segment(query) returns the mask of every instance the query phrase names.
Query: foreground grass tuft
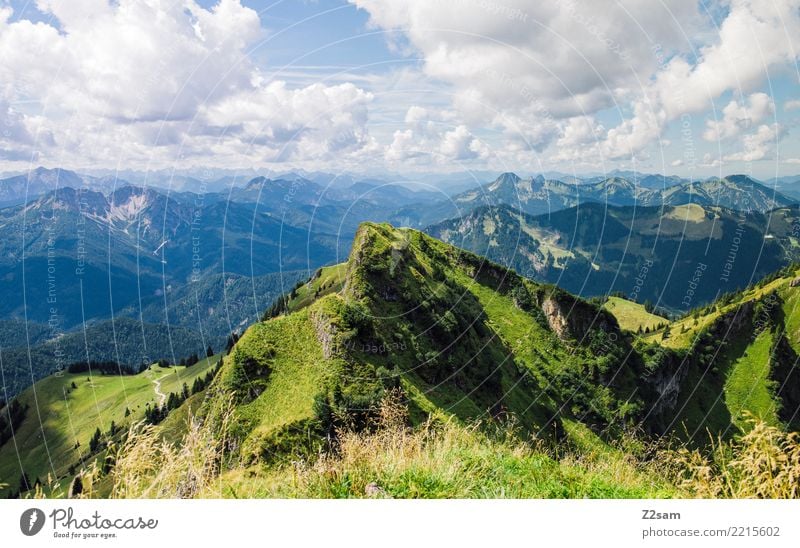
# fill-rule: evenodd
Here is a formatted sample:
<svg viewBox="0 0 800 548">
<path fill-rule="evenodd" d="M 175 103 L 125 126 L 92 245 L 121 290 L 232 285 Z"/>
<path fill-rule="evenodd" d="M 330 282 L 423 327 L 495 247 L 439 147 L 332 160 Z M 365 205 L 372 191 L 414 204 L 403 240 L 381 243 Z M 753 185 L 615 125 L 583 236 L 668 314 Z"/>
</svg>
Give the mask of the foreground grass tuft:
<svg viewBox="0 0 800 548">
<path fill-rule="evenodd" d="M 751 415 L 747 419 L 749 425 L 745 434 L 731 441 L 716 441 L 705 455 L 698 450 L 681 449 L 665 453 L 663 457 L 673 471 L 676 483 L 691 496 L 705 498 L 740 498 L 793 499 L 800 498 L 800 436 L 797 432 L 788 433 Z"/>
<path fill-rule="evenodd" d="M 215 418 L 204 423 L 191 418 L 181 444 L 174 444 L 164 439 L 157 427 L 140 423 L 132 426 L 125 441 L 115 453 L 115 464 L 110 475 L 112 485 L 110 498 L 195 498 L 218 480 L 221 466 L 226 456 L 229 440 L 227 436 L 232 416 L 232 404 L 228 400 Z"/>
<path fill-rule="evenodd" d="M 520 441 L 512 427 L 491 427 L 476 422 L 466 426 L 454 420 L 430 420 L 416 428 L 408 428 L 404 409 L 389 399 L 384 401 L 378 423 L 368 432 L 340 432 L 336 451 L 323 454 L 311 461 L 299 461 L 276 467 L 251 467 L 226 473 L 221 479 L 222 490 L 206 492 L 203 496 L 305 498 L 580 498 L 588 497 L 617 498 L 661 497 L 677 496 L 678 490 L 630 460 L 605 455 L 603 459 L 587 455 L 569 454 L 557 459 L 541 443 Z"/>
</svg>

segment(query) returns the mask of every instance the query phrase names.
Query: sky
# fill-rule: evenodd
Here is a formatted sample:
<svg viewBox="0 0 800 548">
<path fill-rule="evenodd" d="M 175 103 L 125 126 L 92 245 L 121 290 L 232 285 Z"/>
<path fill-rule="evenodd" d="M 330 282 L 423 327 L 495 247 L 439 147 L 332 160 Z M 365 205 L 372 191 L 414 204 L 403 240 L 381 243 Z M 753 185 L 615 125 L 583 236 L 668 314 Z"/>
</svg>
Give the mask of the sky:
<svg viewBox="0 0 800 548">
<path fill-rule="evenodd" d="M 346 172 L 372 175 L 485 171 L 600 173 L 621 169 L 696 177 L 743 173 L 763 179 L 800 173 L 800 0 L 548 0 L 320 0 L 316 1 L 184 0 L 0 0 L 0 171 L 19 171 L 40 165 L 73 169 L 182 170 L 205 168 Z"/>
</svg>

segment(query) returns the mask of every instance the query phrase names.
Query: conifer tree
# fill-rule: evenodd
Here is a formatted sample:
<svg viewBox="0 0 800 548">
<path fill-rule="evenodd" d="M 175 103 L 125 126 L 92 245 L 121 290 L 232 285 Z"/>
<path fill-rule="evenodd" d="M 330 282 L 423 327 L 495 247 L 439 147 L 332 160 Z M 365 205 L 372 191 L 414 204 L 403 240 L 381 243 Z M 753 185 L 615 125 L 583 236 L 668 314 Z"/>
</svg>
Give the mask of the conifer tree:
<svg viewBox="0 0 800 548">
<path fill-rule="evenodd" d="M 102 434 L 98 426 L 95 431 L 91 439 L 90 438 L 90 442 L 89 449 L 90 447 L 90 452 L 94 453 L 100 446 L 100 442 Z"/>
</svg>

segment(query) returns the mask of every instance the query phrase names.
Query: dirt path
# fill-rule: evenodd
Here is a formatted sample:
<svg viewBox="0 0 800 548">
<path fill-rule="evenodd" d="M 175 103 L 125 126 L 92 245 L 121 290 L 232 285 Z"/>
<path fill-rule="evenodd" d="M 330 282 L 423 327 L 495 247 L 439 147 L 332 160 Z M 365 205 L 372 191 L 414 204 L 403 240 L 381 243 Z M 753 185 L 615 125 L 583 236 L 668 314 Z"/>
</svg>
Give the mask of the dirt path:
<svg viewBox="0 0 800 548">
<path fill-rule="evenodd" d="M 154 391 L 158 398 L 159 399 L 158 404 L 159 406 L 163 406 L 167 399 L 167 397 L 161 390 L 161 383 L 160 379 L 153 379 L 152 381 L 154 385 Z"/>
</svg>

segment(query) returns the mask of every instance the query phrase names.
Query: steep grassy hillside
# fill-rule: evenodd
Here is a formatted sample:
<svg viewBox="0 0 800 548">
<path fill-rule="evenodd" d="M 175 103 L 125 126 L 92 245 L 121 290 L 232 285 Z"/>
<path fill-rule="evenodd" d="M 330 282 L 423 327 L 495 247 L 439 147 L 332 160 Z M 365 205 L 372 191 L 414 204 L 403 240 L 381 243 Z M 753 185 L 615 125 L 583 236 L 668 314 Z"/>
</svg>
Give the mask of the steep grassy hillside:
<svg viewBox="0 0 800 548">
<path fill-rule="evenodd" d="M 164 405 L 170 393 L 182 393 L 185 384 L 190 390 L 196 378 L 203 378 L 214 366 L 221 356 L 213 356 L 190 367 L 176 366 L 164 368 L 154 365 L 138 375 L 114 375 L 82 373 L 65 373 L 60 376 L 50 376 L 22 392 L 17 401 L 26 409 L 24 421 L 13 431 L 14 436 L 0 446 L 0 484 L 6 483 L 10 488 L 0 492 L 0 496 L 18 488 L 23 471 L 33 483 L 38 479 L 44 483 L 48 474 L 60 479 L 92 460 L 90 441 L 97 428 L 106 436 L 113 421 L 117 429 L 126 429 L 132 422 L 143 420 L 147 406 Z"/>
<path fill-rule="evenodd" d="M 695 318 L 684 319 L 640 338 L 630 333 L 642 326 L 652 330 L 668 321 L 622 299 L 611 299 L 603 310 L 551 286 L 536 284 L 486 260 L 443 243 L 411 229 L 395 229 L 387 225 L 364 224 L 358 233 L 348 263 L 320 270 L 309 282 L 295 289 L 275 317 L 250 329 L 225 361 L 217 389 L 233 393 L 238 404 L 234 422 L 240 461 L 252 466 L 318 452 L 328 437 L 343 427 L 365 428 L 387 390 L 402 389 L 412 424 L 422 424 L 432 416 L 466 422 L 514 416 L 522 432 L 542 438 L 569 439 L 568 424 L 582 425 L 610 440 L 622 427 L 638 424 L 654 434 L 672 433 L 700 445 L 707 429 L 724 437 L 746 428 L 750 414 L 772 424 L 794 424 L 792 417 L 799 404 L 793 384 L 785 382 L 793 365 L 764 366 L 766 357 L 793 349 L 774 334 L 759 337 L 751 348 L 743 333 L 752 333 L 760 311 L 751 312 L 748 320 L 721 315 L 721 322 L 697 316 L 697 324 L 708 326 L 692 344 L 679 348 L 670 335 Z M 778 283 L 791 286 L 771 279 L 749 293 L 763 295 Z M 722 331 L 729 323 L 735 330 L 728 338 Z M 621 330 L 611 308 L 628 328 Z M 668 333 L 663 345 L 656 339 Z"/>
<path fill-rule="evenodd" d="M 642 338 L 651 348 L 658 347 L 661 382 L 670 389 L 664 391 L 675 401 L 676 416 L 665 428 L 682 423 L 691 437 L 703 436 L 706 428 L 727 435 L 746 428 L 748 417 L 755 416 L 767 424 L 782 425 L 793 430 L 800 428 L 800 390 L 797 352 L 800 347 L 800 291 L 797 280 L 798 272 L 795 266 L 791 266 L 740 293 L 726 295 L 712 305 L 700 308 L 654 333 L 647 334 Z"/>
<path fill-rule="evenodd" d="M 737 451 L 766 438 L 781 439 L 780 428 L 796 429 L 800 396 L 795 369 L 800 343 L 800 286 L 794 266 L 671 323 L 624 299 L 610 298 L 602 307 L 573 296 L 554 286 L 536 283 L 494 263 L 414 230 L 367 222 L 358 229 L 347 263 L 319 269 L 306 283 L 300 283 L 266 312 L 264 320 L 251 326 L 224 357 L 212 383 L 178 405 L 154 427 L 104 437 L 115 441 L 112 465 L 80 472 L 90 494 L 105 496 L 455 497 L 459 496 L 634 497 L 678 496 L 716 489 L 711 483 L 687 481 L 703 466 L 726 470 L 714 453 L 667 452 L 647 440 L 660 436 L 706 449 L 710 439 L 720 437 L 719 451 Z M 38 428 L 37 409 L 53 409 L 55 440 L 28 448 L 22 462 L 39 463 L 29 476 L 46 474 L 52 461 L 60 463 L 56 473 L 64 479 L 98 423 L 90 410 L 107 409 L 105 417 L 127 425 L 123 404 L 138 418 L 155 396 L 154 381 L 180 386 L 184 369 L 154 370 L 94 387 L 100 380 L 48 378 L 35 386 L 46 405 L 31 403 L 32 389 L 19 398 L 29 409 L 20 430 Z M 85 408 L 77 450 L 69 421 L 79 401 Z M 0 469 L 15 474 L 15 456 L 8 443 L 0 449 Z M 101 393 L 100 403 L 85 402 L 90 393 Z M 70 456 L 55 460 L 51 456 L 58 447 Z M 778 450 L 795 454 L 791 442 Z"/>
</svg>

